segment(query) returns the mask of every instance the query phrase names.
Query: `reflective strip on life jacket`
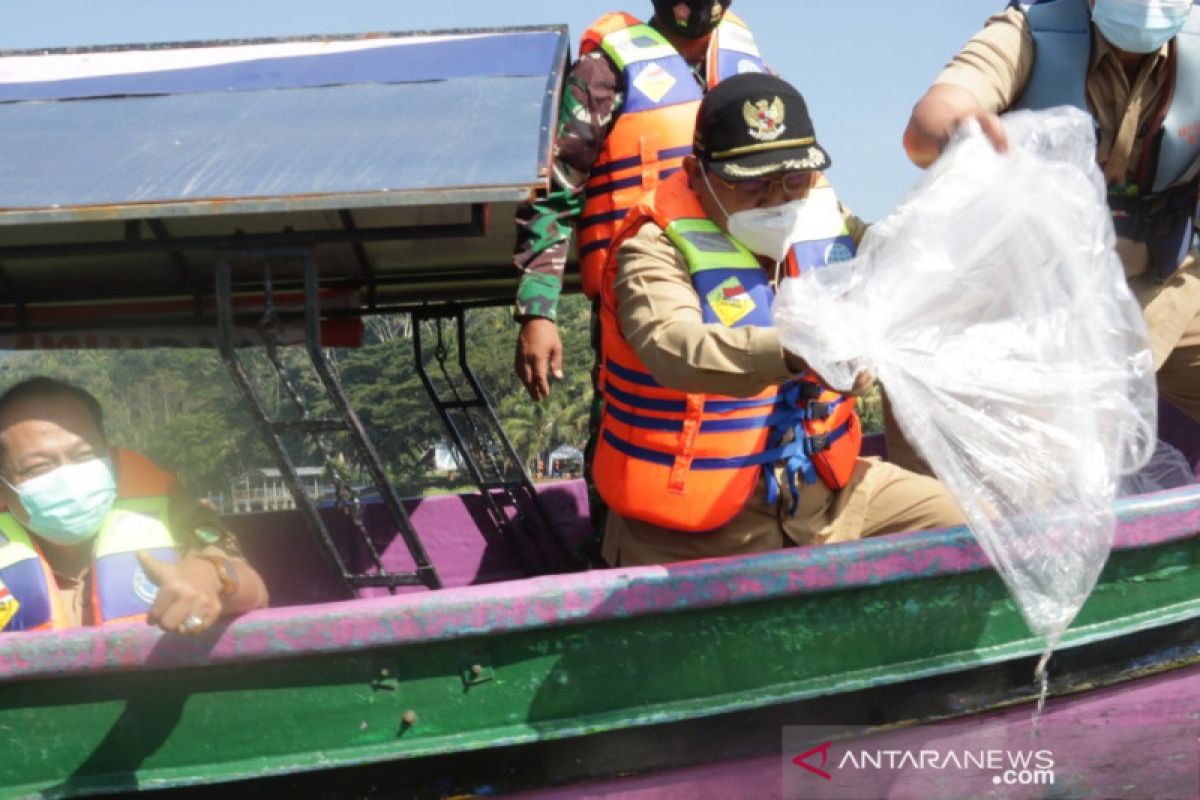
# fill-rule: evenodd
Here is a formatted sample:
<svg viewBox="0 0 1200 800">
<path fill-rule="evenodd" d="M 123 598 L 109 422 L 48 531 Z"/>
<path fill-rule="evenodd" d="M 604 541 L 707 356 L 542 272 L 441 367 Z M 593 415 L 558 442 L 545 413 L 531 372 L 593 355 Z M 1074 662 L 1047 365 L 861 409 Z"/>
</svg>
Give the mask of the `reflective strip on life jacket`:
<svg viewBox="0 0 1200 800">
<path fill-rule="evenodd" d="M 51 572 L 28 533 L 11 512 L 0 512 L 0 580 L 20 604 L 17 613 L 2 630 L 8 632 L 41 630 L 66 627 L 66 616 Z"/>
<path fill-rule="evenodd" d="M 135 551 L 144 550 L 162 561 L 177 562 L 178 554 L 169 530 L 156 518 L 115 508 L 105 519 L 95 541 L 95 557 L 92 576 L 92 607 L 96 625 L 143 621 L 158 589 L 145 575 L 136 559 Z M 70 628 L 70 622 L 60 599 L 55 579 L 35 541 L 10 512 L 0 513 L 0 580 L 20 603 L 18 613 L 3 630 L 11 631 Z"/>
<path fill-rule="evenodd" d="M 835 263 L 851 260 L 855 256 L 856 248 L 835 193 L 828 181 L 823 178 L 810 190 L 807 200 L 810 211 L 803 216 L 801 229 L 797 232 L 798 240 L 792 244 L 785 260 L 786 274 L 790 277 L 796 277 L 809 271 Z"/>
<path fill-rule="evenodd" d="M 161 561 L 178 562 L 179 558 L 172 535 L 166 525 L 154 517 L 123 510 L 115 510 L 108 515 L 96 541 L 94 570 L 92 579 L 93 609 L 96 624 L 114 624 L 126 622 L 144 621 L 157 593 L 157 588 L 144 573 L 135 553 L 140 550 Z"/>
<path fill-rule="evenodd" d="M 693 130 L 702 91 L 685 60 L 659 32 L 626 14 L 611 14 L 600 19 L 585 32 L 580 45 L 581 56 L 601 48 L 623 75 L 624 101 L 616 121 L 592 169 L 585 190 L 585 205 L 577 225 L 577 248 L 585 295 L 596 298 L 600 291 L 600 276 L 614 234 L 628 212 L 642 196 L 679 171 L 683 157 L 691 153 Z M 738 72 L 766 71 L 751 33 L 735 15 L 727 12 L 711 36 L 706 64 L 706 87 L 711 88 L 720 80 Z"/>
<path fill-rule="evenodd" d="M 706 58 L 707 73 L 706 77 L 708 90 L 712 88 L 722 81 L 737 74 L 760 72 L 766 72 L 767 68 L 751 32 L 742 20 L 727 11 L 710 42 Z"/>
</svg>

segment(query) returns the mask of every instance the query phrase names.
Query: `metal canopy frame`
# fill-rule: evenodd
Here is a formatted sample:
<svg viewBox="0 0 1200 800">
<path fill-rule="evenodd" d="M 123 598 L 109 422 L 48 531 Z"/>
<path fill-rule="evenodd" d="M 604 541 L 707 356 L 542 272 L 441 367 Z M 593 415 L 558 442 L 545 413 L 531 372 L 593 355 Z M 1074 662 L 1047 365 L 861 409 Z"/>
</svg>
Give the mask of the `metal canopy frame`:
<svg viewBox="0 0 1200 800">
<path fill-rule="evenodd" d="M 308 249 L 321 245 L 338 244 L 349 245 L 355 254 L 357 268 L 355 273 L 324 278 L 320 285 L 329 288 L 355 288 L 363 291 L 369 309 L 383 287 L 404 289 L 406 283 L 416 283 L 426 276 L 422 273 L 378 274 L 364 246 L 379 242 L 409 242 L 483 237 L 486 232 L 487 204 L 473 201 L 469 206 L 470 221 L 462 223 L 376 227 L 359 227 L 349 209 L 337 209 L 336 214 L 341 227 L 321 230 L 297 230 L 286 227 L 276 232 L 223 234 L 180 237 L 169 234 L 162 218 L 126 220 L 123 224 L 125 235 L 123 239 L 17 245 L 0 245 L 0 286 L 11 303 L 26 307 L 34 303 L 106 300 L 124 300 L 129 296 L 118 287 L 108 291 L 73 292 L 56 290 L 53 298 L 32 293 L 19 285 L 5 269 L 4 264 L 15 260 L 34 260 L 58 258 L 86 258 L 99 255 L 116 256 L 165 255 L 179 279 L 171 294 L 191 296 L 198 309 L 202 297 L 213 294 L 213 284 L 202 269 L 192 269 L 187 255 L 212 253 L 217 260 L 226 251 L 247 252 L 257 249 L 272 251 L 289 248 Z M 116 327 L 146 325 L 144 321 L 116 319 L 109 326 Z M 295 280 L 278 283 L 279 288 L 300 288 L 301 282 Z M 25 331 L 24 326 L 10 331 Z"/>
<path fill-rule="evenodd" d="M 220 353 L 252 413 L 260 434 L 272 453 L 284 481 L 326 555 L 337 568 L 350 595 L 361 586 L 384 586 L 392 590 L 399 586 L 422 585 L 432 589 L 441 588 L 441 581 L 384 469 L 370 438 L 346 397 L 321 348 L 317 268 L 310 251 L 284 250 L 274 251 L 257 250 L 244 253 L 229 253 L 216 265 L 215 280 L 218 298 Z M 248 262 L 263 269 L 263 284 L 267 302 L 259 327 L 275 376 L 299 416 L 291 420 L 270 419 L 243 366 L 234 343 L 231 267 L 233 261 Z M 274 312 L 272 268 L 278 261 L 298 260 L 302 264 L 305 299 L 305 346 L 309 359 L 332 403 L 335 416 L 321 418 L 311 414 L 277 353 L 282 345 L 280 320 Z M 324 467 L 335 484 L 337 508 L 351 521 L 370 559 L 369 571 L 355 571 L 342 555 L 315 504 L 301 486 L 281 435 L 292 431 L 310 436 L 322 457 Z M 322 434 L 347 433 L 360 462 L 365 466 L 389 516 L 407 545 L 417 567 L 413 572 L 393 572 L 386 569 L 380 553 L 363 521 L 361 500 L 357 491 L 342 475 Z"/>
<path fill-rule="evenodd" d="M 546 552 L 542 543 L 546 538 L 553 542 L 562 563 L 579 570 L 584 567 L 582 559 L 566 547 L 561 538 L 553 535 L 553 527 L 529 474 L 495 412 L 493 403 L 469 365 L 467 355 L 465 317 L 463 308 L 452 307 L 443 309 L 430 308 L 413 314 L 413 353 L 418 374 L 445 428 L 452 438 L 458 458 L 463 461 L 483 499 L 494 526 L 505 533 L 510 546 L 529 574 L 545 574 L 553 571 L 554 557 Z M 426 367 L 424 338 L 421 323 L 428 321 L 435 326 L 435 344 L 431 352 L 439 370 L 436 379 Z M 451 355 L 444 339 L 444 324 L 449 320 L 455 325 L 457 375 L 447 366 Z"/>
</svg>

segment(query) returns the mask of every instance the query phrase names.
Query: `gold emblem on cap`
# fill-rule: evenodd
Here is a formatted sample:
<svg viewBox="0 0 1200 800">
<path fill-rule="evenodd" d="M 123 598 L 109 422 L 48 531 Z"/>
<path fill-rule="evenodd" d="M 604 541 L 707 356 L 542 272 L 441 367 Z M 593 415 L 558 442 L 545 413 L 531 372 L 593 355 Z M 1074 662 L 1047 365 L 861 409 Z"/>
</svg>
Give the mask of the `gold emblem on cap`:
<svg viewBox="0 0 1200 800">
<path fill-rule="evenodd" d="M 775 140 L 784 133 L 787 127 L 783 124 L 785 113 L 785 108 L 780 98 L 776 96 L 769 104 L 767 100 L 759 100 L 753 103 L 748 100 L 744 103 L 743 113 L 745 121 L 749 127 L 748 132 L 751 137 L 762 142 L 770 142 Z"/>
</svg>

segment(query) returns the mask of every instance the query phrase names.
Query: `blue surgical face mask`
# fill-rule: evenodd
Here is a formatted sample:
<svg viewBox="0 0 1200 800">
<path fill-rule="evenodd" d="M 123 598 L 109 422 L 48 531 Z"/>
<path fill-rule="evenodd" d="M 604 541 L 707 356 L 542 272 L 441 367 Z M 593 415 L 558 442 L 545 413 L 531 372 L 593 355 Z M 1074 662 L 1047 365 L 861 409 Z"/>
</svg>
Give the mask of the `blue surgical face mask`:
<svg viewBox="0 0 1200 800">
<path fill-rule="evenodd" d="M 88 541 L 97 534 L 105 518 L 112 508 L 116 498 L 115 479 L 111 462 L 108 458 L 97 458 L 82 462 L 63 466 L 15 485 L 4 481 L 18 496 L 28 515 L 27 528 L 52 543 L 61 546 L 75 545 Z"/>
<path fill-rule="evenodd" d="M 1092 19 L 1102 34 L 1110 43 L 1127 52 L 1145 54 L 1157 51 L 1184 28 L 1192 6 L 1192 0 L 1096 0 L 1092 13 Z"/>
</svg>

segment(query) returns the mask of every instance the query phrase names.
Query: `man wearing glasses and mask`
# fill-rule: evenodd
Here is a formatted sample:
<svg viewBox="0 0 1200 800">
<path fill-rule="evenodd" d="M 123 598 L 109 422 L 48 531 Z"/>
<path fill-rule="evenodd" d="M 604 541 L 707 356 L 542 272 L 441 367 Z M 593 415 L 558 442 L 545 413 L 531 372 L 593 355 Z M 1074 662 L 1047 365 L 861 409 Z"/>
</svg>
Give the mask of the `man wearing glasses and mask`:
<svg viewBox="0 0 1200 800">
<path fill-rule="evenodd" d="M 784 350 L 772 325 L 770 309 L 778 279 L 851 257 L 863 225 L 844 211 L 822 173 L 831 161 L 817 140 L 802 96 L 785 81 L 764 73 L 729 77 L 704 97 L 696 124 L 693 154 L 684 158 L 683 167 L 631 210 L 615 239 L 601 278 L 603 418 L 593 466 L 597 487 L 610 508 L 603 547 L 604 560 L 615 566 L 660 563 L 854 539 L 883 533 L 962 524 L 960 512 L 938 481 L 859 455 L 861 432 L 853 396 L 831 392 L 797 355 Z M 860 374 L 855 393 L 870 386 L 870 376 Z"/>
</svg>

